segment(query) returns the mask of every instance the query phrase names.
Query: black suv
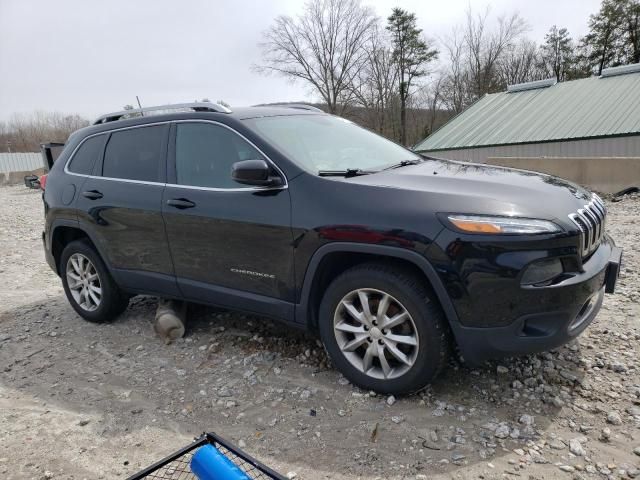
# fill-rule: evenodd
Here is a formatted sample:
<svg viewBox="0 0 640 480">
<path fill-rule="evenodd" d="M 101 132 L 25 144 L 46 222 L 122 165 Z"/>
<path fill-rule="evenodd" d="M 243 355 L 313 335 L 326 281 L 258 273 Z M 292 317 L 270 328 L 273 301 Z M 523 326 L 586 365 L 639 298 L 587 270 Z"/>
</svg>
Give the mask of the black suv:
<svg viewBox="0 0 640 480">
<path fill-rule="evenodd" d="M 423 157 L 346 120 L 306 106 L 244 108 L 232 112 L 220 105 L 205 103 L 109 114 L 72 135 L 43 183 L 46 222 L 43 240 L 48 264 L 60 275 L 70 304 L 87 321 L 109 321 L 126 309 L 130 295 L 147 294 L 225 307 L 269 317 L 318 332 L 334 364 L 352 383 L 387 394 L 419 391 L 443 369 L 454 344 L 467 362 L 476 363 L 491 357 L 540 351 L 558 346 L 580 334 L 599 312 L 605 292 L 613 292 L 622 254 L 605 231 L 606 209 L 600 197 L 564 180 L 532 172 Z"/>
</svg>

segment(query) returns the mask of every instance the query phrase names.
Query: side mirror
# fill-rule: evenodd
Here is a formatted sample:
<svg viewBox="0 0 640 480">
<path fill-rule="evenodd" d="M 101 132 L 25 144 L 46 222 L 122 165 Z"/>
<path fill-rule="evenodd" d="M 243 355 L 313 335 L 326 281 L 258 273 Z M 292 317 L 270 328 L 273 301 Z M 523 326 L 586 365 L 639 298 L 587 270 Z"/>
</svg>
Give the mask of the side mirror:
<svg viewBox="0 0 640 480">
<path fill-rule="evenodd" d="M 271 169 L 267 162 L 263 160 L 245 160 L 233 163 L 231 174 L 233 180 L 239 183 L 257 186 L 272 186 L 281 184 L 281 180 L 279 176 L 271 176 Z"/>
</svg>

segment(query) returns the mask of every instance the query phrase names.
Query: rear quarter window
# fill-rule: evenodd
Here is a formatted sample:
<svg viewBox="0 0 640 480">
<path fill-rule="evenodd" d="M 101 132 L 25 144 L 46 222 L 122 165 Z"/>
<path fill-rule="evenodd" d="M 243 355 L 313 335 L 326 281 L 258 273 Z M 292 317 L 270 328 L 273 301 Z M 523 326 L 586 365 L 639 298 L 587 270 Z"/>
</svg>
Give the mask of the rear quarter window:
<svg viewBox="0 0 640 480">
<path fill-rule="evenodd" d="M 85 140 L 74 154 L 68 167 L 69 172 L 85 175 L 91 175 L 95 162 L 102 156 L 106 139 L 106 135 L 96 135 Z"/>
<path fill-rule="evenodd" d="M 102 175 L 106 177 L 142 181 L 157 182 L 161 181 L 165 167 L 164 145 L 167 128 L 165 125 L 136 128 L 113 132 L 110 137 L 106 147 L 103 163 Z"/>
</svg>

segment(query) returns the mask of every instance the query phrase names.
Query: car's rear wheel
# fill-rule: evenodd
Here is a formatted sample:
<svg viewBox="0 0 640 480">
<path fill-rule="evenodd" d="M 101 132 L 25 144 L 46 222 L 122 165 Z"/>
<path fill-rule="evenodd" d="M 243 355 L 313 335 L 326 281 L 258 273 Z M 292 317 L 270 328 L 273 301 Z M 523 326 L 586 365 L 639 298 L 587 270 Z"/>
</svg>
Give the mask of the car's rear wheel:
<svg viewBox="0 0 640 480">
<path fill-rule="evenodd" d="M 90 243 L 84 240 L 76 240 L 68 244 L 61 253 L 59 268 L 60 273 L 66 295 L 71 305 L 77 313 L 90 322 L 107 322 L 112 320 L 125 310 L 128 305 L 128 297 L 118 288 L 99 255 Z"/>
<path fill-rule="evenodd" d="M 423 388 L 436 377 L 446 364 L 449 350 L 448 330 L 440 307 L 422 278 L 408 271 L 393 265 L 375 264 L 366 264 L 351 268 L 334 280 L 327 290 L 321 303 L 319 315 L 319 327 L 322 340 L 334 364 L 351 382 L 363 388 L 387 394 L 402 394 L 414 392 Z"/>
</svg>

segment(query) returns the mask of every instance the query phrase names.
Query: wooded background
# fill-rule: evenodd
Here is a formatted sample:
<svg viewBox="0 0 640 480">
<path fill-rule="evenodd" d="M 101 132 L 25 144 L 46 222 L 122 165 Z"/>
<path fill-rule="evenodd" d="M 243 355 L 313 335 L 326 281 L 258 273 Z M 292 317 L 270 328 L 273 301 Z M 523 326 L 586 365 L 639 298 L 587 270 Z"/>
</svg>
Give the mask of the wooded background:
<svg viewBox="0 0 640 480">
<path fill-rule="evenodd" d="M 489 10 L 475 11 L 469 7 L 464 24 L 454 26 L 445 38 L 435 40 L 418 27 L 419 19 L 411 12 L 395 7 L 384 20 L 377 16 L 373 9 L 358 0 L 309 0 L 298 17 L 279 16 L 264 34 L 260 46 L 263 62 L 252 67 L 260 73 L 280 75 L 289 80 L 307 84 L 317 99 L 316 105 L 330 113 L 347 117 L 400 143 L 411 146 L 427 136 L 449 119 L 486 94 L 505 90 L 508 85 L 554 77 L 560 82 L 601 74 L 603 68 L 640 62 L 640 0 L 603 0 L 599 10 L 590 16 L 588 34 L 576 39 L 561 25 L 551 25 L 542 43 L 538 44 L 527 36 L 529 29 L 528 21 L 517 14 L 492 17 Z M 35 112 L 29 115 L 14 115 L 6 122 L 0 122 L 0 152 L 39 151 L 39 143 L 46 141 L 64 142 L 72 131 L 89 124 L 88 120 L 75 115 L 46 112 Z"/>
</svg>

